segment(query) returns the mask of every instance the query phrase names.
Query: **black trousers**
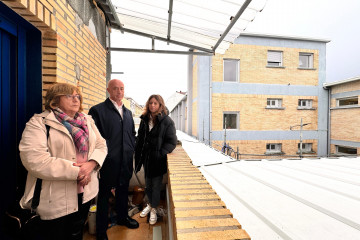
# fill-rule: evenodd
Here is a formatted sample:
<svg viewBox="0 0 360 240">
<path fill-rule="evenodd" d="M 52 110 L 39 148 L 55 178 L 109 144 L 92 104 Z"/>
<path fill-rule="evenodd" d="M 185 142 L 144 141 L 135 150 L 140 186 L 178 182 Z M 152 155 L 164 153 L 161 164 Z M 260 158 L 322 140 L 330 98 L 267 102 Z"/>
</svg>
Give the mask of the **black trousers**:
<svg viewBox="0 0 360 240">
<path fill-rule="evenodd" d="M 146 184 L 146 193 L 148 197 L 149 201 L 150 204 L 152 208 L 157 208 L 159 205 L 160 201 L 160 197 L 162 186 L 163 175 L 152 178 L 145 178 Z"/>
<path fill-rule="evenodd" d="M 109 219 L 108 215 L 109 211 L 109 199 L 112 193 L 111 192 L 112 187 L 107 186 L 100 181 L 99 186 L 99 190 L 97 202 L 96 219 L 96 229 L 97 235 L 104 236 L 108 227 Z M 115 205 L 117 220 L 125 219 L 128 215 L 128 193 L 129 181 L 127 183 L 115 186 Z"/>
<path fill-rule="evenodd" d="M 83 193 L 78 194 L 78 207 L 79 205 L 78 211 L 73 213 L 56 219 L 50 220 L 41 220 L 41 228 L 44 232 L 44 239 L 61 240 L 69 239 L 70 240 L 83 240 L 83 230 L 85 222 L 87 218 L 91 202 L 92 201 L 82 204 Z"/>
</svg>

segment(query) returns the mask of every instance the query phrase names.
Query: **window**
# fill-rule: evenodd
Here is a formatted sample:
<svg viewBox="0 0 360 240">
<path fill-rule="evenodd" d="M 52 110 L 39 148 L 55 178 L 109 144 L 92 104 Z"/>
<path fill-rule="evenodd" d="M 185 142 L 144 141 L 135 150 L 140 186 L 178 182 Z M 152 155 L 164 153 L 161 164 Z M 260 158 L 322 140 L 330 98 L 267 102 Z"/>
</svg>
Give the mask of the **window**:
<svg viewBox="0 0 360 240">
<path fill-rule="evenodd" d="M 223 114 L 223 129 L 238 129 L 238 123 L 239 113 L 229 112 L 227 112 Z"/>
<path fill-rule="evenodd" d="M 266 154 L 271 154 L 276 153 L 274 154 L 278 153 L 282 153 L 282 144 L 281 144 L 269 143 L 271 144 L 266 144 Z"/>
<path fill-rule="evenodd" d="M 269 49 L 267 57 L 267 66 L 280 67 L 283 65 L 282 62 L 282 52 L 280 51 L 270 51 Z"/>
<path fill-rule="evenodd" d="M 306 99 L 299 99 L 298 102 L 298 109 L 311 109 L 312 107 L 312 100 Z"/>
<path fill-rule="evenodd" d="M 340 99 L 337 99 L 337 105 L 338 107 L 343 106 L 354 105 L 358 105 L 358 96 L 354 97 Z"/>
<path fill-rule="evenodd" d="M 239 60 L 231 59 L 224 59 L 224 81 L 229 82 L 238 82 L 239 80 Z"/>
<path fill-rule="evenodd" d="M 308 153 L 313 152 L 312 149 L 312 143 L 302 143 L 302 153 Z M 298 143 L 298 152 L 300 152 L 300 143 Z"/>
<path fill-rule="evenodd" d="M 267 108 L 282 108 L 282 99 L 274 99 L 268 98 L 267 101 Z"/>
<path fill-rule="evenodd" d="M 308 68 L 312 69 L 313 67 L 313 53 L 299 53 L 299 68 Z"/>
<path fill-rule="evenodd" d="M 336 146 L 336 153 L 341 154 L 357 154 L 357 148 L 346 147 L 342 146 Z"/>
</svg>

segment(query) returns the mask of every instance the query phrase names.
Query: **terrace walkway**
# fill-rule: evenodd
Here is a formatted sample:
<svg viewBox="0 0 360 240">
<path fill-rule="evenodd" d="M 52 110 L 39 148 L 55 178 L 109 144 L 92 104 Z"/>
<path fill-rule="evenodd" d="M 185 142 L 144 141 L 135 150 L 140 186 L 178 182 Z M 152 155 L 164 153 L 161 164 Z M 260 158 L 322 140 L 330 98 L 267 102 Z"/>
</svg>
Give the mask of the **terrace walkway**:
<svg viewBox="0 0 360 240">
<path fill-rule="evenodd" d="M 184 150 L 179 144 L 174 151 L 168 155 L 168 178 L 167 193 L 168 201 L 163 204 L 168 206 L 168 215 L 153 226 L 151 226 L 147 223 L 146 218 L 140 218 L 138 213 L 132 217 L 141 223 L 139 229 L 134 230 L 121 226 L 113 226 L 107 231 L 109 239 L 140 240 L 163 240 L 172 239 L 176 240 L 217 239 L 232 239 L 251 240 L 246 231 L 242 229 L 240 224 L 233 216 L 229 209 L 227 209 L 224 203 L 213 189 L 199 170 L 192 164 L 191 160 Z M 95 236 L 90 234 L 85 230 L 84 240 L 96 240 Z"/>
<path fill-rule="evenodd" d="M 169 181 L 168 185 L 170 200 L 171 222 L 173 230 L 173 239 L 183 240 L 206 239 L 251 239 L 246 231 L 242 229 L 240 224 L 233 216 L 229 209 L 227 209 L 224 203 L 217 194 L 199 170 L 192 164 L 191 160 L 180 145 L 172 153 L 168 155 L 168 167 Z"/>
</svg>

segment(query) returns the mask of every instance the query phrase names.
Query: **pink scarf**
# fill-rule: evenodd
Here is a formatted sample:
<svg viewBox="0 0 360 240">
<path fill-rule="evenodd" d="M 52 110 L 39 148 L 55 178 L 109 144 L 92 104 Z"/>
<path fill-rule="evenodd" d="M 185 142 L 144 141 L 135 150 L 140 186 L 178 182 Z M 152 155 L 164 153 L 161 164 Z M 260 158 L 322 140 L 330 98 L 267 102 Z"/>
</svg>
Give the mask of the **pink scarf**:
<svg viewBox="0 0 360 240">
<path fill-rule="evenodd" d="M 88 152 L 88 144 L 89 133 L 87 125 L 87 122 L 84 114 L 77 112 L 73 118 L 70 117 L 59 108 L 57 108 L 53 110 L 53 111 L 57 120 L 63 124 L 67 129 L 73 138 L 75 145 L 80 153 L 84 153 Z"/>
</svg>

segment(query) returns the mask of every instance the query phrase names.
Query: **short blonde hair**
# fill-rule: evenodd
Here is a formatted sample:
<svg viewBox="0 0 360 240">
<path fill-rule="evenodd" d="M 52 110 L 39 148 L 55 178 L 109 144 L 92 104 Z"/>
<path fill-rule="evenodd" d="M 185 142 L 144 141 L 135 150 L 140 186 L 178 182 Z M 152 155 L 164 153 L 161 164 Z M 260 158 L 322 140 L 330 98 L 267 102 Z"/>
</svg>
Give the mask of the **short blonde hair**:
<svg viewBox="0 0 360 240">
<path fill-rule="evenodd" d="M 56 83 L 49 89 L 47 91 L 45 98 L 45 109 L 50 111 L 57 108 L 59 105 L 60 100 L 60 96 L 69 95 L 67 94 L 72 95 L 74 91 L 78 94 L 80 95 L 80 105 L 79 112 L 82 112 L 83 110 L 82 104 L 83 100 L 82 95 L 79 89 L 75 86 L 71 84 L 65 83 Z"/>
</svg>

